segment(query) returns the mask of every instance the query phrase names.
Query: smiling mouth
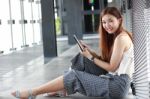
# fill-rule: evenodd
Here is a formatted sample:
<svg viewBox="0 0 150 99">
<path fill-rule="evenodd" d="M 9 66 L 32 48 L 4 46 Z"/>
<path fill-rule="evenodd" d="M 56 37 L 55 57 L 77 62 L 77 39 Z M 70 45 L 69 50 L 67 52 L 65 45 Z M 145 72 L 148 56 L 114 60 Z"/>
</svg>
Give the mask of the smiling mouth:
<svg viewBox="0 0 150 99">
<path fill-rule="evenodd" d="M 107 31 L 112 31 L 114 29 L 107 29 Z"/>
</svg>

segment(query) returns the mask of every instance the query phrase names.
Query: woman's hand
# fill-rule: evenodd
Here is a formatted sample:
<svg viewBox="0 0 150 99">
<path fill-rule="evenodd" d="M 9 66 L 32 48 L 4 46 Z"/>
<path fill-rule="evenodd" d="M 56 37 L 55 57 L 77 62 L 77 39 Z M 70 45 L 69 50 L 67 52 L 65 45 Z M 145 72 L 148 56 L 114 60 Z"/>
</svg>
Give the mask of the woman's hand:
<svg viewBox="0 0 150 99">
<path fill-rule="evenodd" d="M 83 48 L 85 48 L 89 50 L 89 52 L 91 52 L 91 48 L 85 43 L 81 40 L 80 41 L 81 45 L 82 43 Z"/>
<path fill-rule="evenodd" d="M 92 57 L 92 56 L 88 49 L 85 47 L 83 50 L 83 52 L 81 52 L 82 55 L 89 59 Z"/>
</svg>

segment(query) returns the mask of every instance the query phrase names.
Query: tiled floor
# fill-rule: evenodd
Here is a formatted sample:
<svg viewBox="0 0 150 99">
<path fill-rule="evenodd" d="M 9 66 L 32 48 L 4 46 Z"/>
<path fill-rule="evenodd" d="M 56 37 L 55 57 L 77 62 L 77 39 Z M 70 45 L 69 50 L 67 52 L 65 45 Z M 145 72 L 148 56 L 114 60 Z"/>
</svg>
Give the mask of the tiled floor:
<svg viewBox="0 0 150 99">
<path fill-rule="evenodd" d="M 16 99 L 10 95 L 10 93 L 12 90 L 19 89 L 29 88 L 37 86 L 47 82 L 48 81 L 53 79 L 58 76 L 63 74 L 66 69 L 67 71 L 71 64 L 70 59 L 74 56 L 79 52 L 77 45 L 73 46 L 71 46 L 67 45 L 65 49 L 64 47 L 60 41 L 61 49 L 59 56 L 50 60 L 47 64 L 43 64 L 44 62 L 44 60 L 42 54 L 42 48 L 43 47 L 39 46 L 29 49 L 24 50 L 26 51 L 21 51 L 14 54 L 13 52 L 11 55 L 4 56 L 0 56 L 0 61 L 3 63 L 0 63 L 0 99 Z M 87 97 L 77 94 L 72 96 L 61 98 L 62 99 L 98 99 L 96 98 Z M 86 40 L 84 41 L 90 45 L 90 46 L 96 50 L 97 50 L 98 39 L 93 39 L 91 40 Z M 57 97 L 53 98 L 55 97 L 48 98 L 50 97 L 43 97 L 42 95 L 36 98 L 39 99 L 58 99 Z M 133 96 L 129 94 L 126 99 L 134 99 L 134 97 Z M 100 99 L 104 99 L 102 98 L 97 98 Z M 24 54 L 19 54 L 22 53 Z M 10 56 L 12 55 L 13 57 Z"/>
</svg>

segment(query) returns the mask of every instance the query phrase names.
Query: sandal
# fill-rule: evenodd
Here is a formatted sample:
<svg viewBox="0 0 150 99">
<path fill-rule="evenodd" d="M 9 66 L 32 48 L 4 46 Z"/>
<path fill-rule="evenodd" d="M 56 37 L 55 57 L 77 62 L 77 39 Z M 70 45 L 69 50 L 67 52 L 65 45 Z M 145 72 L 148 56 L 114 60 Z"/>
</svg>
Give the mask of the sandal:
<svg viewBox="0 0 150 99">
<path fill-rule="evenodd" d="M 37 97 L 32 95 L 32 90 L 30 90 L 32 89 L 28 90 L 28 95 L 27 99 L 37 99 L 35 98 Z M 12 94 L 13 96 L 19 99 L 21 99 L 20 93 L 21 92 L 17 90 L 15 93 L 16 94 Z"/>
</svg>

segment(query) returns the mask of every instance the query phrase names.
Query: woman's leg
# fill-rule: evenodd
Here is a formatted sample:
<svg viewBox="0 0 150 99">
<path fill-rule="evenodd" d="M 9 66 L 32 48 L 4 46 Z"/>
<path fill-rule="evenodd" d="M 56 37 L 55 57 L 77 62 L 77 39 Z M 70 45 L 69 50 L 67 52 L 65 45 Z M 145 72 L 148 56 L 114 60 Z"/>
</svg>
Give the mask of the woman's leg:
<svg viewBox="0 0 150 99">
<path fill-rule="evenodd" d="M 51 92 L 55 92 L 61 90 L 65 89 L 64 88 L 63 76 L 61 76 L 47 83 L 35 88 L 32 88 L 32 95 L 34 96 L 45 93 Z M 28 90 L 22 90 L 24 91 L 20 91 L 20 98 L 27 98 L 29 95 Z M 16 91 L 15 91 L 11 93 L 13 96 L 16 96 Z"/>
<path fill-rule="evenodd" d="M 82 54 L 79 53 L 71 60 L 72 64 L 71 68 L 79 71 L 83 71 L 91 74 L 98 75 L 106 74 L 107 72 L 107 71 L 101 68 L 95 64 L 87 58 L 82 55 Z"/>
</svg>

